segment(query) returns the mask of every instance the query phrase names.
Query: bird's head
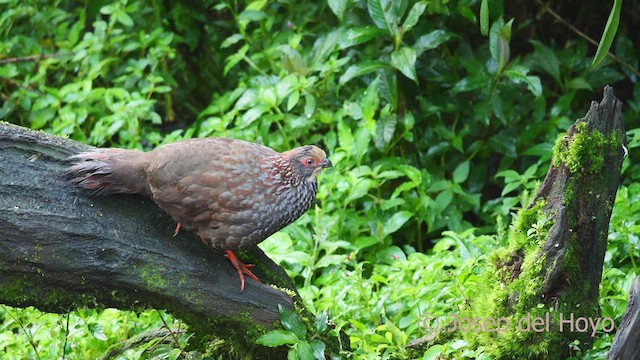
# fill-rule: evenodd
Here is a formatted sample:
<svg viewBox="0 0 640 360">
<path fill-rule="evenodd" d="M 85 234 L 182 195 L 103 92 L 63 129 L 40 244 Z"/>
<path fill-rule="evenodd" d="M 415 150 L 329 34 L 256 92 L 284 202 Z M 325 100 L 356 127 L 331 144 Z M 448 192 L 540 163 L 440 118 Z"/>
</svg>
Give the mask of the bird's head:
<svg viewBox="0 0 640 360">
<path fill-rule="evenodd" d="M 325 152 L 316 146 L 312 145 L 301 146 L 283 153 L 281 154 L 288 159 L 294 176 L 298 178 L 301 181 L 315 182 L 317 176 L 323 169 L 332 167 L 332 163 L 326 156 Z"/>
</svg>

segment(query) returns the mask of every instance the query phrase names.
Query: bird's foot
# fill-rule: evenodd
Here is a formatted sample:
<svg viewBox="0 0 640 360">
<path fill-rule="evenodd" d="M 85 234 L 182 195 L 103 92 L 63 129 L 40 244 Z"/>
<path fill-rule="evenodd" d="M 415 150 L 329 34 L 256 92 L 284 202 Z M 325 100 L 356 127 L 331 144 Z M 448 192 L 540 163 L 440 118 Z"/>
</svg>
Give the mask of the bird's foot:
<svg viewBox="0 0 640 360">
<path fill-rule="evenodd" d="M 256 275 L 252 273 L 249 269 L 255 266 L 252 264 L 245 264 L 240 261 L 232 250 L 226 250 L 225 258 L 226 256 L 237 271 L 240 279 L 241 284 L 240 289 L 241 293 L 244 289 L 245 282 L 244 275 L 246 275 L 257 282 L 262 283 Z"/>
<path fill-rule="evenodd" d="M 181 228 L 181 223 L 177 223 L 173 236 L 173 237 L 177 236 Z"/>
</svg>

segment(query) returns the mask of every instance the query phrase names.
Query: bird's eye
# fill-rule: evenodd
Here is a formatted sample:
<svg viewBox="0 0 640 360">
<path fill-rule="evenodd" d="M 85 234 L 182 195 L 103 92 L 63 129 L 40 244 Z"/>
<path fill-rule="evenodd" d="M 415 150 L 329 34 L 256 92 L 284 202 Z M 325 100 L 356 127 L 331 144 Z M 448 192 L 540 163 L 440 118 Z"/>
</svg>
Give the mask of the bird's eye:
<svg viewBox="0 0 640 360">
<path fill-rule="evenodd" d="M 312 165 L 314 163 L 313 159 L 310 158 L 306 160 L 306 164 L 308 165 Z"/>
</svg>

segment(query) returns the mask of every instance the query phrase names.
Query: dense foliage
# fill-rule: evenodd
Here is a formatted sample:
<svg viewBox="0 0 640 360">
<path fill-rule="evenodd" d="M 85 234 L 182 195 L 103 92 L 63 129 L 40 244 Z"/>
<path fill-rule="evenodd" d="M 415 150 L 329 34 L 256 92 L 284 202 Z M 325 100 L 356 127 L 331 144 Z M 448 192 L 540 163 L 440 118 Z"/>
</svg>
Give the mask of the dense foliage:
<svg viewBox="0 0 640 360">
<path fill-rule="evenodd" d="M 620 321 L 630 284 L 638 273 L 640 218 L 638 150 L 640 143 L 639 29 L 637 9 L 624 10 L 612 52 L 599 67 L 591 68 L 595 47 L 584 36 L 600 37 L 609 9 L 594 1 L 580 5 L 580 9 L 538 1 L 488 1 L 491 24 L 484 38 L 479 25 L 480 0 L 396 1 L 384 0 L 274 1 L 209 1 L 110 0 L 88 1 L 58 0 L 0 0 L 0 119 L 96 145 L 147 149 L 183 138 L 213 136 L 241 138 L 285 150 L 300 144 L 316 144 L 325 149 L 336 167 L 320 176 L 319 204 L 297 222 L 267 240 L 260 246 L 290 273 L 311 311 L 328 315 L 351 339 L 351 351 L 342 355 L 360 359 L 405 356 L 408 341 L 422 336 L 422 314 L 447 315 L 473 296 L 474 284 L 490 250 L 506 242 L 506 232 L 515 212 L 526 204 L 548 167 L 555 138 L 588 110 L 590 101 L 599 99 L 603 85 L 613 85 L 624 104 L 630 154 L 623 166 L 623 181 L 614 210 L 601 288 L 602 314 Z M 34 309 L 17 309 L 0 306 L 0 350 L 9 358 L 96 358 L 110 345 L 150 329 L 185 326 L 158 310 L 137 314 L 112 310 L 77 310 L 65 315 L 43 314 Z M 175 358 L 187 355 L 188 329 L 179 337 L 144 343 L 123 353 L 120 359 Z M 425 360 L 438 356 L 484 358 L 483 349 L 456 339 L 426 350 Z M 600 332 L 592 350 L 574 344 L 575 356 L 600 357 L 607 351 L 612 335 Z M 295 354 L 305 358 L 317 343 L 282 332 Z"/>
</svg>

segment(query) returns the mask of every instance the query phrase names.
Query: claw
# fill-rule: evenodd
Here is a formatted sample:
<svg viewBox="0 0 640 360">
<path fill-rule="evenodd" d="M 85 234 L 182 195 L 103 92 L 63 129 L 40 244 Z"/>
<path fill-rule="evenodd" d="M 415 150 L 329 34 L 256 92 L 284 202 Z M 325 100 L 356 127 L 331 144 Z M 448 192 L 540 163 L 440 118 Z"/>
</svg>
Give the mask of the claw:
<svg viewBox="0 0 640 360">
<path fill-rule="evenodd" d="M 237 271 L 240 279 L 241 284 L 240 289 L 241 293 L 244 289 L 245 282 L 244 275 L 246 275 L 256 281 L 261 283 L 258 277 L 249 270 L 255 266 L 252 264 L 245 264 L 240 261 L 232 250 L 226 250 L 225 257 L 228 258 L 231 263 Z"/>
<path fill-rule="evenodd" d="M 177 236 L 181 228 L 181 223 L 177 223 L 173 236 L 173 237 Z"/>
</svg>

